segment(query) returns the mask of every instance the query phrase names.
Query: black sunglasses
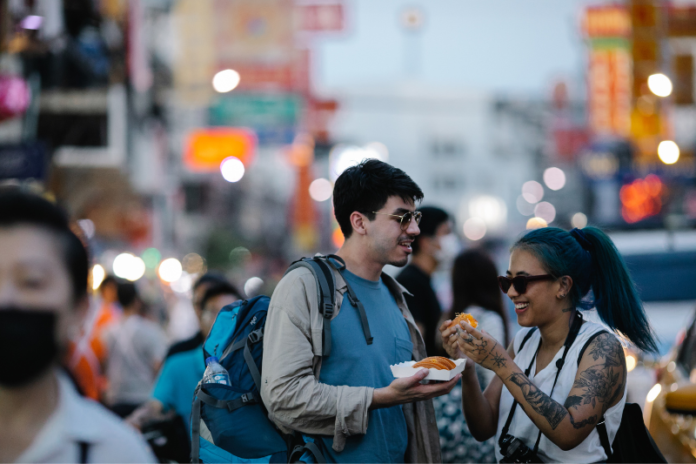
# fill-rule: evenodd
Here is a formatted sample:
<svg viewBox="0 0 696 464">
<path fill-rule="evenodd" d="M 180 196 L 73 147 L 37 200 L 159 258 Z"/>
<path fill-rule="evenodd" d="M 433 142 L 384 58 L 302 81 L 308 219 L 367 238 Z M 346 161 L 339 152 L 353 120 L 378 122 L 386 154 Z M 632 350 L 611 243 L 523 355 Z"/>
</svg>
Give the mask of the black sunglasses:
<svg viewBox="0 0 696 464">
<path fill-rule="evenodd" d="M 518 276 L 511 278 L 504 276 L 498 276 L 498 282 L 499 286 L 504 293 L 507 293 L 511 286 L 513 286 L 518 294 L 524 294 L 527 290 L 528 283 L 530 282 L 548 280 L 553 280 L 556 278 L 549 274 L 544 275 L 530 276 Z"/>
</svg>

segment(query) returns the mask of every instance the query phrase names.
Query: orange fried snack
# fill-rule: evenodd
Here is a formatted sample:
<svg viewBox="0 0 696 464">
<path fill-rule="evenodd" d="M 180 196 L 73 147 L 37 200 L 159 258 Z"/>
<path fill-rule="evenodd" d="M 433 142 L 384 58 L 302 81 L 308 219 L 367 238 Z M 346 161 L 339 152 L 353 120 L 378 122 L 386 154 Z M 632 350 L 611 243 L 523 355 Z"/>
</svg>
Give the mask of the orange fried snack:
<svg viewBox="0 0 696 464">
<path fill-rule="evenodd" d="M 434 368 L 440 370 L 451 370 L 455 368 L 456 364 L 450 359 L 438 356 L 432 356 L 434 357 L 429 357 L 422 360 L 413 365 L 414 368 Z"/>
<path fill-rule="evenodd" d="M 450 323 L 449 327 L 452 327 L 456 325 L 459 325 L 459 322 L 464 321 L 466 322 L 474 328 L 475 328 L 479 325 L 478 324 L 477 320 L 471 315 L 466 313 L 459 313 L 454 320 Z"/>
</svg>

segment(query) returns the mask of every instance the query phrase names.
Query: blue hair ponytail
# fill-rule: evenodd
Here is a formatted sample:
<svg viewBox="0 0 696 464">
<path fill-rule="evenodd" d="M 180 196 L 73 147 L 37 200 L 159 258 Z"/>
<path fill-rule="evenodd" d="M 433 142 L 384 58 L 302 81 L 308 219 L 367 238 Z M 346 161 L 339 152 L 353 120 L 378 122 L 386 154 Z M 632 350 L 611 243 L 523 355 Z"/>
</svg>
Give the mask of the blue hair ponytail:
<svg viewBox="0 0 696 464">
<path fill-rule="evenodd" d="M 654 334 L 650 326 L 625 262 L 609 237 L 600 230 L 593 227 L 587 227 L 581 230 L 575 228 L 570 232 L 557 228 L 544 228 L 532 230 L 515 243 L 512 249 L 519 248 L 529 251 L 537 257 L 550 274 L 556 277 L 567 275 L 573 279 L 573 286 L 569 294 L 571 303 L 575 308 L 586 309 L 595 306 L 602 321 L 610 328 L 626 337 L 640 349 L 649 352 L 658 352 Z M 594 302 L 585 299 L 591 289 L 594 295 Z"/>
</svg>

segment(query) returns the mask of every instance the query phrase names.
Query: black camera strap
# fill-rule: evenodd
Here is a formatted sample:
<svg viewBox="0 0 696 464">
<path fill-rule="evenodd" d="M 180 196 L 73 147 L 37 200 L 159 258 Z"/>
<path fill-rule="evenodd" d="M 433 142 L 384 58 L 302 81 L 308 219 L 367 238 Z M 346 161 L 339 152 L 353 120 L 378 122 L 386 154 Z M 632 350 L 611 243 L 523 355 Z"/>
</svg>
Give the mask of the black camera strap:
<svg viewBox="0 0 696 464">
<path fill-rule="evenodd" d="M 557 371 L 549 397 L 553 396 L 552 395 L 569 350 L 576 338 L 584 321 L 580 313 L 576 311 L 576 315 L 574 319 L 569 332 L 564 343 L 564 351 L 562 356 L 556 363 Z M 499 439 L 499 446 L 502 446 L 502 440 L 508 433 L 518 403 L 515 399 Z M 539 344 L 531 360 L 529 365 L 525 371 L 525 376 L 529 377 L 531 370 L 541 346 L 542 341 L 540 337 Z M 537 453 L 542 433 L 540 430 L 533 451 L 536 454 Z M 530 330 L 520 346 L 520 351 L 534 330 Z"/>
</svg>

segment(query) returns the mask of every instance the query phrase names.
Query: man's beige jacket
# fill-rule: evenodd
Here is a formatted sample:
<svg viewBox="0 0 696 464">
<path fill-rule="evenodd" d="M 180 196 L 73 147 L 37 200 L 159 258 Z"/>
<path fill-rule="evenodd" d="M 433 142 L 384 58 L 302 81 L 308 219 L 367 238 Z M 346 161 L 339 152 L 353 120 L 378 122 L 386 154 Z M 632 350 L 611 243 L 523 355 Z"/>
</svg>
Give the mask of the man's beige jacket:
<svg viewBox="0 0 696 464">
<path fill-rule="evenodd" d="M 342 451 L 349 436 L 367 433 L 369 410 L 373 396 L 373 387 L 332 386 L 318 382 L 321 365 L 323 318 L 319 311 L 315 278 L 307 268 L 298 268 L 287 274 L 277 286 L 271 299 L 265 329 L 261 395 L 270 417 L 279 428 L 288 434 L 292 430 L 310 434 L 334 436 L 333 449 L 338 452 Z M 441 462 L 439 435 L 432 401 L 428 400 L 402 405 L 408 431 L 408 444 L 404 462 Z M 407 290 L 388 275 L 382 274 L 383 281 L 391 292 L 407 323 L 414 347 L 413 360 L 420 360 L 426 357 L 424 343 L 404 299 Z M 334 318 L 338 315 L 347 285 L 338 271 L 332 269 L 336 283 L 336 307 Z M 356 343 L 365 343 L 362 337 Z M 332 331 L 341 329 L 334 325 Z"/>
</svg>

